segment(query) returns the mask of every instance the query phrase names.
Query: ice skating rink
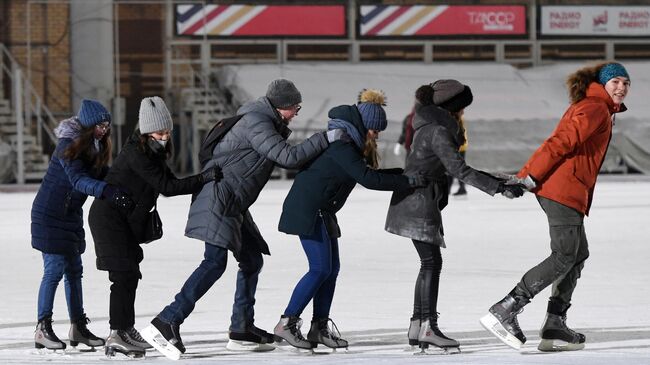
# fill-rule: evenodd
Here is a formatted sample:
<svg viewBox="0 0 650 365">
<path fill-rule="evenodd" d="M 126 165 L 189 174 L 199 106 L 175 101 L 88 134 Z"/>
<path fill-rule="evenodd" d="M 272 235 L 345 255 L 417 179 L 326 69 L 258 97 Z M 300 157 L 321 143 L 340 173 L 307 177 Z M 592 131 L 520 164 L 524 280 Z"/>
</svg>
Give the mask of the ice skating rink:
<svg viewBox="0 0 650 365">
<path fill-rule="evenodd" d="M 473 188 L 466 199 L 451 199 L 443 217 L 448 248 L 444 250 L 439 306 L 441 330 L 461 342 L 462 354 L 415 356 L 408 350 L 406 335 L 412 305 L 413 285 L 420 264 L 410 240 L 386 233 L 383 229 L 390 193 L 370 191 L 358 186 L 339 215 L 343 235 L 340 240 L 341 270 L 331 315 L 344 337 L 350 341 L 349 351 L 330 354 L 303 354 L 282 346 L 270 353 L 233 353 L 225 350 L 237 264 L 231 256 L 229 268 L 181 327 L 181 333 L 188 350 L 179 363 L 290 364 L 564 364 L 580 365 L 650 364 L 650 193 L 650 178 L 601 175 L 591 213 L 585 222 L 591 253 L 579 282 L 567 323 L 587 336 L 586 350 L 570 353 L 540 353 L 536 348 L 539 341 L 537 331 L 544 318 L 549 288 L 539 294 L 518 318 L 529 340 L 519 352 L 510 349 L 493 338 L 479 325 L 478 320 L 494 302 L 502 298 L 516 283 L 525 270 L 540 262 L 549 252 L 546 219 L 532 194 L 512 201 L 500 196 L 491 197 Z M 106 359 L 102 351 L 88 353 L 40 354 L 34 349 L 33 336 L 36 319 L 36 300 L 42 269 L 41 254 L 30 247 L 30 209 L 35 192 L 0 192 L 0 296 L 0 364 L 64 363 L 69 364 L 96 363 Z M 143 328 L 173 297 L 184 281 L 202 259 L 203 243 L 183 236 L 189 201 L 189 196 L 159 199 L 158 208 L 164 223 L 164 238 L 146 246 L 136 306 L 136 328 Z M 277 322 L 288 301 L 292 288 L 308 267 L 297 237 L 278 233 L 277 226 L 281 206 L 290 186 L 291 181 L 270 181 L 251 210 L 261 231 L 270 244 L 272 256 L 266 258 L 257 293 L 256 324 L 270 331 Z M 105 337 L 109 332 L 108 319 L 109 284 L 106 272 L 97 272 L 91 234 L 87 228 L 88 249 L 84 255 L 85 310 L 92 321 L 88 327 L 96 334 Z M 67 343 L 68 322 L 62 282 L 55 303 L 54 330 Z M 141 364 L 158 364 L 170 361 L 155 351 L 149 351 Z M 303 331 L 308 331 L 311 310 L 310 306 L 303 315 Z"/>
</svg>

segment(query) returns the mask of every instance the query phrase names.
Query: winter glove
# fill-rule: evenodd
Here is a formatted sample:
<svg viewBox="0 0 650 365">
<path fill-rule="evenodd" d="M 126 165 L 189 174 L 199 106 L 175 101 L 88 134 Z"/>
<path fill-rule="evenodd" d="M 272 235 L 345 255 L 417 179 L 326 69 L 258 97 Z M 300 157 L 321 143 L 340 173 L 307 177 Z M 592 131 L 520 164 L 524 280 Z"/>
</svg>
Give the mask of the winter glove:
<svg viewBox="0 0 650 365">
<path fill-rule="evenodd" d="M 340 140 L 345 142 L 349 142 L 351 139 L 344 129 L 333 129 L 328 131 L 324 133 L 326 133 L 326 137 L 328 141 L 330 144 L 336 141 Z"/>
<path fill-rule="evenodd" d="M 428 181 L 425 176 L 419 173 L 417 174 L 409 175 L 405 175 L 408 179 L 410 187 L 413 188 L 417 188 L 424 187 L 428 185 Z"/>
<path fill-rule="evenodd" d="M 493 175 L 498 179 L 504 181 L 508 185 L 522 185 L 526 190 L 530 191 L 534 189 L 537 185 L 534 179 L 528 174 L 525 178 L 521 178 L 515 175 L 508 174 L 502 173 L 497 173 Z"/>
<path fill-rule="evenodd" d="M 398 175 L 402 175 L 404 172 L 405 171 L 401 168 L 392 168 L 388 169 L 384 169 L 378 170 L 380 172 L 385 174 Z"/>
<path fill-rule="evenodd" d="M 496 192 L 501 194 L 507 198 L 512 199 L 520 197 L 524 194 L 525 186 L 518 184 L 512 185 L 507 182 L 500 182 Z"/>
<path fill-rule="evenodd" d="M 123 190 L 117 186 L 111 184 L 107 184 L 104 189 L 102 193 L 102 198 L 109 201 L 112 205 L 121 210 L 126 212 L 130 212 L 134 208 L 135 204 L 129 195 Z"/>
<path fill-rule="evenodd" d="M 199 180 L 204 184 L 211 181 L 219 181 L 223 178 L 223 174 L 221 169 L 218 165 L 208 169 L 202 172 L 197 176 L 199 176 Z"/>
</svg>

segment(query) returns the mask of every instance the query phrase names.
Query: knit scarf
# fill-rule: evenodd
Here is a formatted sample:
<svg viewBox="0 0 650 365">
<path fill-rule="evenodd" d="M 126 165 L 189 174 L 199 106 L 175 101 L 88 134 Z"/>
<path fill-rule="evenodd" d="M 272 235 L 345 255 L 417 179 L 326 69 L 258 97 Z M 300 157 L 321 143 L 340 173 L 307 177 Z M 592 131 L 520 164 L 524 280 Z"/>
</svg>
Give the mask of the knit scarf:
<svg viewBox="0 0 650 365">
<path fill-rule="evenodd" d="M 359 149 L 363 151 L 365 142 L 365 136 L 362 136 L 358 130 L 354 125 L 347 121 L 340 119 L 331 119 L 328 123 L 328 130 L 339 129 L 344 129 L 346 132 L 352 139 L 355 143 Z"/>
</svg>

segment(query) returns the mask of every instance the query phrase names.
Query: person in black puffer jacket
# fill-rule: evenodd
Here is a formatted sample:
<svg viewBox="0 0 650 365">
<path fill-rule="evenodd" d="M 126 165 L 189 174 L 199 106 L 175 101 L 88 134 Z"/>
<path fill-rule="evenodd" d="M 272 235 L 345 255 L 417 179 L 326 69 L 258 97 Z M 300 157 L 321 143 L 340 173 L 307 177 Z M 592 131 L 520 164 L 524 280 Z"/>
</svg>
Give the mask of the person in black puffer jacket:
<svg viewBox="0 0 650 365">
<path fill-rule="evenodd" d="M 220 171 L 218 167 L 208 169 L 199 174 L 181 179 L 177 179 L 166 163 L 172 151 L 171 134 L 173 127 L 171 116 L 163 100 L 156 96 L 142 99 L 139 114 L 139 127 L 128 139 L 113 164 L 105 180 L 110 184 L 118 185 L 131 195 L 132 203 L 112 205 L 103 200 L 94 200 L 89 213 L 89 223 L 95 244 L 97 269 L 109 272 L 109 279 L 112 283 L 110 290 L 110 306 L 109 321 L 111 332 L 106 344 L 107 354 L 111 354 L 115 351 L 130 354 L 144 354 L 144 349 L 150 347 L 134 328 L 135 318 L 134 306 L 137 286 L 141 276 L 139 265 L 143 258 L 143 251 L 140 244 L 147 240 L 144 229 L 149 213 L 153 209 L 160 194 L 171 196 L 196 193 L 206 183 L 220 178 Z"/>
<path fill-rule="evenodd" d="M 420 258 L 420 270 L 416 284 L 413 314 L 408 334 L 409 344 L 424 347 L 431 345 L 447 348 L 460 346 L 458 341 L 446 337 L 439 329 L 437 323 L 438 316 L 437 307 L 439 281 L 442 264 L 441 247 L 446 247 L 444 238 L 441 212 L 448 203 L 448 185 L 447 174 L 492 195 L 500 193 L 510 198 L 523 196 L 523 188 L 518 185 L 508 185 L 503 181 L 481 171 L 476 170 L 467 165 L 458 148 L 464 143 L 464 134 L 458 122 L 462 117 L 465 108 L 471 104 L 473 96 L 469 87 L 455 80 L 439 80 L 429 85 L 422 85 L 416 92 L 415 118 L 413 123 L 415 131 L 411 154 L 407 158 L 405 174 L 421 173 L 431 179 L 431 183 L 424 187 L 407 192 L 400 191 L 393 193 L 388 211 L 385 228 L 388 232 L 405 237 L 411 238 Z"/>
</svg>

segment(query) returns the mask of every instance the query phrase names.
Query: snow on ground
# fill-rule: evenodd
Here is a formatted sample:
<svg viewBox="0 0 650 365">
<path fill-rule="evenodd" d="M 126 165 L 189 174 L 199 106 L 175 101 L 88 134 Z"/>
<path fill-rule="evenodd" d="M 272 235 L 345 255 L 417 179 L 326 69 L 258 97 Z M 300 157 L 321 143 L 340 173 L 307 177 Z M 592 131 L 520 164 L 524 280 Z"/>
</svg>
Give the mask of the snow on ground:
<svg viewBox="0 0 650 365">
<path fill-rule="evenodd" d="M 545 217 L 531 194 L 513 202 L 500 196 L 493 198 L 472 188 L 467 199 L 453 199 L 443 214 L 448 248 L 443 251 L 444 262 L 439 305 L 441 329 L 461 342 L 463 354 L 444 356 L 413 356 L 407 349 L 406 332 L 411 312 L 413 284 L 420 264 L 410 240 L 386 233 L 383 226 L 390 194 L 357 187 L 338 217 L 344 234 L 340 241 L 342 267 L 331 315 L 345 338 L 351 341 L 349 351 L 326 355 L 297 354 L 284 346 L 270 353 L 232 353 L 225 350 L 234 287 L 236 264 L 231 258 L 229 269 L 199 304 L 180 329 L 188 350 L 179 363 L 288 364 L 421 364 L 625 364 L 650 364 L 650 293 L 646 285 L 650 272 L 649 257 L 650 179 L 603 176 L 597 187 L 592 213 L 586 221 L 591 256 L 587 262 L 569 313 L 569 324 L 588 335 L 586 350 L 570 353 L 550 354 L 537 352 L 537 330 L 544 317 L 548 289 L 539 295 L 518 318 L 530 341 L 518 353 L 493 339 L 477 322 L 493 302 L 501 299 L 516 283 L 524 271 L 543 259 L 548 253 L 548 235 Z M 0 309 L 0 364 L 62 363 L 87 364 L 106 359 L 102 352 L 39 355 L 33 348 L 37 292 L 42 272 L 40 253 L 30 248 L 30 209 L 34 192 L 0 193 L 0 290 L 3 300 Z M 167 304 L 202 257 L 202 243 L 183 236 L 189 197 L 160 198 L 159 207 L 165 230 L 164 238 L 145 247 L 145 260 L 142 265 L 143 279 L 138 290 L 136 327 L 141 328 Z M 296 237 L 277 232 L 277 220 L 291 181 L 271 181 L 251 210 L 262 232 L 270 244 L 273 255 L 266 259 L 257 294 L 256 324 L 268 330 L 272 329 L 286 305 L 294 285 L 306 270 L 306 260 Z M 108 281 L 106 273 L 95 270 L 92 238 L 87 230 L 88 249 L 85 255 L 85 309 L 92 321 L 90 329 L 102 337 L 108 334 Z M 63 340 L 67 339 L 68 324 L 63 289 L 61 284 L 55 305 L 55 330 Z M 169 360 L 151 350 L 142 364 L 164 363 Z M 307 325 L 312 313 L 309 306 L 303 316 Z"/>
</svg>

